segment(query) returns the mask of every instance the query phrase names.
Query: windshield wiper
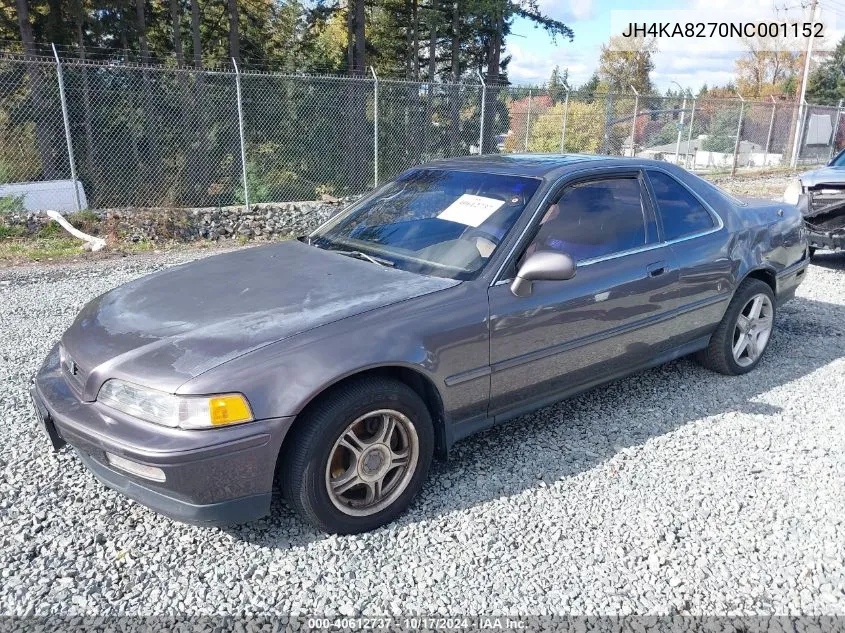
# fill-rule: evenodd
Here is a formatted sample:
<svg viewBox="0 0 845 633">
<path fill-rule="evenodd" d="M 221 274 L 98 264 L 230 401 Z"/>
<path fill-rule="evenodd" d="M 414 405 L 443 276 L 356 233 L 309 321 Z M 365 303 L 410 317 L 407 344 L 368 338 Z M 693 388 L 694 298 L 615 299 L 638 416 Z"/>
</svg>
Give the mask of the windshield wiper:
<svg viewBox="0 0 845 633">
<path fill-rule="evenodd" d="M 337 250 L 331 249 L 336 253 L 347 256 L 368 261 L 372 263 L 378 264 L 383 266 L 392 267 L 394 266 L 394 262 L 383 258 L 375 257 L 361 251 L 355 250 Z"/>
</svg>

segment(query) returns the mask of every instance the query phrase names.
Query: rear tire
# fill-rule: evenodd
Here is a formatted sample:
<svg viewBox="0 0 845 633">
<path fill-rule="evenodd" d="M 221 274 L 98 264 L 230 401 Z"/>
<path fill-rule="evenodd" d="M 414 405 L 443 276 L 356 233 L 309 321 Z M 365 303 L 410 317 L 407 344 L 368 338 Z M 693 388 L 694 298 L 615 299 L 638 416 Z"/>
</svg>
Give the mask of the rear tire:
<svg viewBox="0 0 845 633">
<path fill-rule="evenodd" d="M 283 448 L 279 471 L 283 493 L 291 507 L 304 519 L 325 532 L 347 534 L 369 531 L 390 522 L 404 511 L 422 486 L 428 473 L 434 451 L 435 439 L 430 413 L 420 396 L 404 383 L 392 379 L 367 377 L 344 384 L 328 392 L 298 421 L 295 433 Z"/>
<path fill-rule="evenodd" d="M 772 334 L 776 308 L 774 293 L 768 284 L 756 278 L 747 278 L 740 284 L 731 301 L 722 320 L 710 340 L 708 347 L 696 355 L 697 360 L 705 367 L 726 375 L 741 375 L 754 369 L 760 361 L 768 346 Z"/>
</svg>

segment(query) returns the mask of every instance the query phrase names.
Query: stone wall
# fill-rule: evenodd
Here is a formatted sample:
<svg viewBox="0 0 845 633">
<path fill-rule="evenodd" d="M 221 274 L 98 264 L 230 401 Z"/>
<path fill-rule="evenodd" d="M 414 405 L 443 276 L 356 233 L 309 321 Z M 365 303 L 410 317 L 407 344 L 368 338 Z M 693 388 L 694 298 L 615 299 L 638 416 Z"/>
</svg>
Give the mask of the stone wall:
<svg viewBox="0 0 845 633">
<path fill-rule="evenodd" d="M 187 242 L 204 239 L 216 240 L 229 238 L 271 240 L 307 234 L 343 209 L 352 200 L 347 199 L 336 202 L 295 202 L 254 204 L 249 210 L 242 206 L 184 209 L 110 209 L 66 214 L 66 218 L 75 226 L 85 232 L 114 242 L 165 241 L 174 240 Z M 0 223 L 11 229 L 10 233 L 19 236 L 37 236 L 51 230 L 49 217 L 44 212 L 18 212 L 0 214 Z"/>
</svg>

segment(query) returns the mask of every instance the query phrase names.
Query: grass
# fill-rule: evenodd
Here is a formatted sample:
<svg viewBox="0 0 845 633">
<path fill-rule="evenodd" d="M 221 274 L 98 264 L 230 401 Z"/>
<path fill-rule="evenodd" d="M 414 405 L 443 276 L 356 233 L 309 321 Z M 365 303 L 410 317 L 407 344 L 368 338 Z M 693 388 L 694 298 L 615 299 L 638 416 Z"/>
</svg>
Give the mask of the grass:
<svg viewBox="0 0 845 633">
<path fill-rule="evenodd" d="M 787 175 L 794 173 L 816 168 L 822 165 L 800 167 L 794 168 L 787 166 L 770 166 L 762 168 L 738 168 L 735 176 L 731 177 L 729 167 L 716 169 L 700 174 L 703 178 L 708 179 L 730 177 L 736 179 L 754 179 L 768 176 Z"/>
<path fill-rule="evenodd" d="M 73 256 L 82 252 L 81 243 L 78 239 L 58 237 L 39 237 L 23 239 L 5 239 L 0 242 L 0 262 L 39 261 L 50 259 L 65 258 Z"/>
<path fill-rule="evenodd" d="M 88 253 L 83 247 L 83 242 L 74 238 L 63 236 L 59 233 L 43 231 L 36 237 L 5 239 L 0 239 L 0 264 L 9 264 L 73 258 Z M 149 252 L 163 247 L 148 241 L 142 241 L 135 243 L 121 244 L 118 248 L 110 249 L 104 252 L 114 254 L 124 254 Z"/>
<path fill-rule="evenodd" d="M 51 220 L 51 221 L 40 229 L 36 237 L 43 238 L 48 238 L 59 237 L 63 232 L 62 227 L 56 222 Z"/>
<path fill-rule="evenodd" d="M 0 223 L 0 239 L 8 238 L 12 238 L 23 237 L 27 231 L 21 226 L 7 226 Z"/>
<path fill-rule="evenodd" d="M 120 243 L 97 253 L 91 253 L 83 248 L 83 241 L 60 234 L 56 234 L 48 231 L 46 235 L 40 234 L 35 237 L 12 237 L 0 235 L 0 267 L 11 266 L 31 262 L 60 261 L 84 258 L 105 258 L 145 253 L 155 251 L 165 251 L 185 249 L 212 249 L 223 245 L 213 241 L 206 240 L 187 243 L 175 242 L 156 243 L 145 240 L 137 242 Z"/>
<path fill-rule="evenodd" d="M 0 197 L 0 213 L 19 213 L 25 211 L 24 204 L 24 195 L 16 196 L 12 195 L 10 196 L 4 196 Z M 2 179 L 0 182 L 4 182 Z"/>
</svg>

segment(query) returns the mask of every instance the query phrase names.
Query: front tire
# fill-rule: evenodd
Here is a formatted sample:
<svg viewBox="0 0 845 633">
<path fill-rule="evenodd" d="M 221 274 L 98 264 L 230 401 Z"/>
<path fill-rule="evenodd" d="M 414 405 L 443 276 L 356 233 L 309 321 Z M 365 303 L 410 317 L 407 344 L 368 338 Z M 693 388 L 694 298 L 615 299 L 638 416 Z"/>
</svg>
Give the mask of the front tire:
<svg viewBox="0 0 845 633">
<path fill-rule="evenodd" d="M 772 334 L 776 308 L 774 293 L 768 284 L 756 278 L 747 278 L 740 284 L 707 348 L 697 354 L 697 360 L 705 367 L 726 375 L 739 375 L 749 372 L 757 366 L 768 346 Z"/>
<path fill-rule="evenodd" d="M 425 481 L 434 451 L 434 430 L 428 409 L 416 392 L 402 382 L 384 378 L 363 378 L 342 385 L 328 392 L 297 423 L 297 428 L 282 456 L 280 467 L 282 489 L 288 502 L 303 518 L 323 531 L 340 534 L 351 534 L 371 530 L 390 522 L 405 510 Z"/>
</svg>

